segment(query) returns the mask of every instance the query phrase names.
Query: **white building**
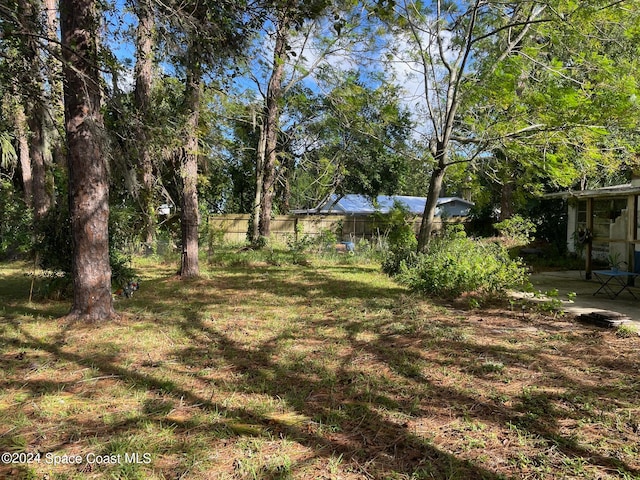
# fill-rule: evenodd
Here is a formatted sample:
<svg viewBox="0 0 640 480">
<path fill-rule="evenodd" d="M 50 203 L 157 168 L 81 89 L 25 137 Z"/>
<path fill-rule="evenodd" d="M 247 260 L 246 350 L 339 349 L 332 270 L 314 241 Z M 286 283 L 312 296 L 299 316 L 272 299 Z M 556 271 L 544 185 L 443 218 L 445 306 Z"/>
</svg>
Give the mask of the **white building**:
<svg viewBox="0 0 640 480">
<path fill-rule="evenodd" d="M 640 233 L 639 214 L 640 180 L 635 180 L 631 183 L 590 190 L 564 192 L 547 195 L 547 198 L 564 198 L 568 200 L 568 213 L 567 244 L 569 251 L 584 255 L 586 263 L 586 271 L 589 276 L 593 259 L 605 261 L 611 258 L 618 258 L 623 264 L 620 268 L 629 271 L 640 272 Z"/>
</svg>

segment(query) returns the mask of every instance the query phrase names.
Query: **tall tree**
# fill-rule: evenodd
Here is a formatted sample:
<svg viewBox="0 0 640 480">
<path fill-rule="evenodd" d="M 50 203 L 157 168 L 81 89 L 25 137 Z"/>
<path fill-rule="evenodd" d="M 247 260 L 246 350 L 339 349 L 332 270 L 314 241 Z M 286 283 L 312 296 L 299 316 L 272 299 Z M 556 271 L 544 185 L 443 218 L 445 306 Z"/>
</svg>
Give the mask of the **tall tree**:
<svg viewBox="0 0 640 480">
<path fill-rule="evenodd" d="M 290 149 L 296 157 L 297 171 L 293 173 L 294 204 L 301 208 L 313 207 L 332 194 L 356 193 L 374 197 L 381 193 L 393 194 L 402 190 L 409 171 L 408 162 L 411 126 L 407 109 L 399 103 L 399 89 L 379 75 L 360 78 L 357 71 L 345 72 L 332 72 L 331 77 L 338 76 L 340 80 L 334 78 L 331 83 L 335 85 L 329 92 L 318 95 L 299 93 L 289 103 L 290 109 L 295 104 L 300 111 L 297 115 L 298 123 L 294 124 L 298 138 L 292 141 L 296 146 Z"/>
<path fill-rule="evenodd" d="M 429 242 L 438 198 L 442 190 L 447 169 L 455 164 L 485 157 L 483 153 L 501 151 L 502 158 L 513 158 L 500 148 L 509 139 L 514 139 L 552 128 L 552 119 L 535 115 L 529 116 L 522 111 L 507 122 L 503 110 L 510 114 L 509 103 L 523 104 L 535 99 L 536 95 L 522 96 L 523 70 L 504 76 L 501 88 L 483 98 L 486 102 L 478 101 L 477 92 L 495 87 L 494 77 L 501 75 L 512 60 L 528 58 L 537 71 L 554 72 L 560 76 L 565 75 L 552 55 L 538 55 L 543 38 L 536 37 L 541 27 L 547 31 L 572 29 L 572 16 L 577 12 L 605 9 L 625 2 L 597 2 L 597 7 L 581 3 L 559 1 L 549 2 L 524 0 L 511 2 L 484 0 L 453 2 L 438 0 L 423 2 L 404 0 L 386 5 L 378 3 L 374 10 L 394 25 L 395 44 L 389 51 L 398 55 L 412 69 L 419 72 L 420 107 L 417 111 L 423 116 L 425 128 L 420 132 L 431 158 L 431 173 L 419 237 L 418 250 L 425 250 Z M 474 120 L 486 112 L 492 112 L 500 118 L 501 129 L 492 128 L 497 120 L 486 115 L 480 123 Z M 554 89 L 568 99 L 565 86 Z M 508 194 L 510 179 L 506 175 L 506 189 Z M 553 102 L 552 96 L 546 98 Z"/>
<path fill-rule="evenodd" d="M 47 139 L 48 100 L 44 86 L 43 64 L 41 60 L 41 50 L 38 40 L 41 36 L 46 38 L 46 30 L 42 20 L 44 9 L 42 2 L 38 0 L 30 0 L 21 3 L 23 21 L 27 30 L 31 35 L 25 37 L 23 53 L 26 66 L 22 81 L 22 96 L 28 127 L 28 141 L 32 175 L 32 183 L 34 218 L 36 224 L 45 216 L 51 206 L 52 198 L 47 186 L 47 166 L 50 156 Z"/>
<path fill-rule="evenodd" d="M 308 77 L 330 57 L 334 58 L 341 52 L 346 53 L 356 37 L 353 33 L 357 30 L 359 17 L 351 11 L 355 3 L 348 0 L 340 1 L 321 0 L 305 1 L 265 1 L 265 31 L 271 40 L 272 54 L 269 64 L 268 80 L 263 95 L 263 111 L 258 124 L 259 133 L 256 151 L 256 182 L 251 239 L 254 244 L 261 237 L 268 238 L 270 234 L 270 225 L 280 162 L 279 158 L 278 143 L 281 127 L 281 115 L 287 93 L 295 86 Z M 327 16 L 332 10 L 330 22 Z M 349 17 L 351 21 L 346 21 L 343 17 Z"/>
<path fill-rule="evenodd" d="M 199 0 L 179 1 L 163 3 L 163 14 L 168 31 L 164 39 L 167 48 L 171 50 L 177 65 L 184 74 L 183 108 L 184 132 L 181 154 L 180 174 L 182 179 L 181 204 L 182 256 L 180 272 L 183 279 L 199 276 L 198 251 L 198 230 L 199 220 L 197 186 L 198 179 L 199 127 L 201 96 L 205 74 L 210 74 L 214 77 L 220 76 L 230 58 L 241 54 L 241 47 L 248 32 L 245 27 L 251 18 L 247 11 L 245 2 L 229 0 L 214 2 L 207 2 Z M 171 36 L 175 41 L 170 41 Z"/>
<path fill-rule="evenodd" d="M 461 159 L 451 154 L 461 113 L 459 110 L 469 85 L 473 85 L 474 73 L 474 64 L 484 57 L 486 44 L 482 41 L 508 29 L 510 41 L 499 45 L 500 52 L 495 61 L 497 65 L 511 54 L 534 23 L 541 21 L 547 5 L 537 2 L 510 2 L 479 0 L 464 2 L 449 2 L 438 0 L 426 3 L 403 0 L 394 7 L 389 17 L 401 28 L 400 35 L 404 50 L 403 54 L 410 53 L 408 60 L 420 72 L 423 111 L 428 127 L 422 132 L 427 138 L 428 150 L 433 160 L 432 168 L 418 241 L 418 250 L 425 250 L 431 237 L 438 198 L 442 189 L 447 168 Z"/>
<path fill-rule="evenodd" d="M 136 34 L 136 62 L 134 74 L 135 78 L 135 85 L 134 96 L 136 111 L 136 140 L 138 155 L 138 169 L 141 182 L 140 202 L 144 224 L 143 231 L 143 238 L 147 249 L 151 249 L 155 243 L 156 225 L 153 164 L 151 151 L 150 124 L 150 118 L 154 44 L 155 37 L 154 18 L 151 2 L 147 0 L 136 0 L 135 9 L 138 19 L 138 24 Z"/>
<path fill-rule="evenodd" d="M 103 149 L 103 122 L 100 110 L 101 94 L 100 84 L 101 80 L 98 59 L 99 19 L 98 6 L 96 0 L 60 0 L 60 20 L 64 83 L 65 127 L 68 150 L 69 199 L 73 246 L 72 270 L 73 290 L 73 303 L 69 317 L 92 321 L 109 319 L 115 315 L 111 293 L 111 270 L 109 260 L 108 222 L 109 216 L 109 188 L 107 164 Z"/>
<path fill-rule="evenodd" d="M 22 104 L 14 105 L 14 114 L 13 116 L 15 136 L 18 144 L 17 148 L 25 200 L 26 205 L 31 208 L 33 207 L 33 187 L 32 172 L 29 151 L 29 145 L 25 114 Z"/>
<path fill-rule="evenodd" d="M 181 221 L 182 243 L 181 278 L 187 278 L 197 277 L 199 273 L 198 246 L 198 232 L 199 218 L 197 186 L 199 139 L 198 132 L 202 83 L 202 66 L 197 44 L 199 40 L 191 37 L 187 52 L 185 89 L 184 98 L 184 108 L 186 116 L 185 129 L 186 139 L 182 155 L 181 172 L 182 183 L 181 202 Z"/>
<path fill-rule="evenodd" d="M 262 181 L 259 226 L 259 234 L 267 239 L 270 235 L 270 228 L 274 190 L 274 186 L 276 178 L 277 150 L 277 143 L 279 128 L 280 105 L 283 93 L 282 84 L 288 47 L 289 30 L 292 22 L 291 13 L 285 5 L 284 8 L 276 10 L 275 21 L 275 40 L 272 72 L 268 83 L 265 102 L 264 122 L 259 141 L 258 153 L 259 157 L 264 155 L 264 160 L 258 157 L 258 164 L 261 171 L 260 177 Z"/>
<path fill-rule="evenodd" d="M 45 73 L 47 96 L 47 113 L 45 122 L 47 133 L 47 144 L 51 159 L 55 163 L 63 163 L 65 146 L 62 136 L 64 116 L 64 105 L 62 75 L 60 57 L 61 59 L 59 37 L 58 0 L 44 0 L 46 31 L 47 40 L 45 49 Z M 48 174 L 47 182 L 52 193 L 55 187 L 53 176 Z M 56 201 L 54 194 L 51 203 Z"/>
</svg>

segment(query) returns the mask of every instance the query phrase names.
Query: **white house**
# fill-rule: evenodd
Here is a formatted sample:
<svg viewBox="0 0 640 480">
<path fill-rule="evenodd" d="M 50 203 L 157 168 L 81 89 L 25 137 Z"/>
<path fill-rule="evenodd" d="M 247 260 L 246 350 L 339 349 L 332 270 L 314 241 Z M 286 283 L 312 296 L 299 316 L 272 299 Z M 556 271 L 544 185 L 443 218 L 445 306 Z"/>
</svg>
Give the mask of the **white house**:
<svg viewBox="0 0 640 480">
<path fill-rule="evenodd" d="M 611 257 L 619 259 L 623 264 L 622 268 L 629 271 L 640 272 L 640 231 L 639 216 L 640 178 L 630 183 L 590 190 L 564 192 L 547 195 L 546 198 L 564 198 L 568 200 L 567 244 L 569 251 L 583 254 L 586 262 L 585 269 L 590 276 L 592 259 L 606 261 Z"/>
</svg>

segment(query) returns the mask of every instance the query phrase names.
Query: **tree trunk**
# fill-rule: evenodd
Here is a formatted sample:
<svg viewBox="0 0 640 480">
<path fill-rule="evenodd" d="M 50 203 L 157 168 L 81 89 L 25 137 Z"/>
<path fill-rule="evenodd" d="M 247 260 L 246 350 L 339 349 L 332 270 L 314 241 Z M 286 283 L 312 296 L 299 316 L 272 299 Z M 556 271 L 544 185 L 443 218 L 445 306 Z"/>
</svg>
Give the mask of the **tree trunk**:
<svg viewBox="0 0 640 480">
<path fill-rule="evenodd" d="M 430 181 L 429 189 L 421 224 L 418 240 L 418 252 L 425 252 L 429 244 L 433 230 L 434 219 L 438 200 L 441 190 L 446 169 L 438 167 L 432 174 Z"/>
<path fill-rule="evenodd" d="M 30 161 L 28 138 L 26 126 L 26 119 L 22 105 L 17 104 L 15 114 L 15 129 L 18 146 L 18 156 L 25 199 L 26 206 L 33 207 L 33 202 L 32 170 Z"/>
<path fill-rule="evenodd" d="M 49 63 L 47 79 L 51 89 L 49 106 L 52 110 L 51 117 L 55 119 L 58 114 L 62 115 L 64 111 L 63 86 L 60 76 L 61 71 L 59 39 L 58 34 L 59 24 L 57 16 L 58 8 L 58 0 L 44 0 L 44 4 L 46 20 L 46 27 L 48 42 L 47 48 L 48 52 L 47 58 Z M 54 129 L 54 134 L 58 131 Z"/>
<path fill-rule="evenodd" d="M 502 221 L 511 218 L 514 214 L 514 204 L 513 200 L 514 192 L 514 181 L 508 173 L 505 177 L 501 186 L 501 206 L 499 220 Z"/>
<path fill-rule="evenodd" d="M 280 177 L 282 183 L 279 189 L 279 197 L 281 200 L 281 205 L 283 214 L 288 214 L 291 208 L 290 204 L 291 198 L 291 179 L 292 173 L 294 166 L 291 160 L 287 159 L 284 166 L 283 171 Z"/>
<path fill-rule="evenodd" d="M 150 150 L 150 142 L 148 129 L 151 100 L 154 30 L 153 16 L 148 0 L 138 0 L 137 5 L 138 26 L 137 31 L 137 57 L 135 69 L 135 85 L 134 98 L 138 115 L 136 128 L 137 132 L 137 147 L 139 154 L 139 169 L 142 187 L 140 197 L 141 207 L 144 223 L 142 235 L 148 252 L 152 250 L 156 236 L 156 221 L 153 166 Z"/>
<path fill-rule="evenodd" d="M 51 159 L 51 164 L 56 163 L 61 165 L 66 169 L 65 161 L 66 151 L 64 140 L 60 134 L 60 129 L 55 125 L 64 115 L 63 83 L 61 76 L 61 70 L 59 38 L 58 32 L 59 28 L 57 0 L 43 0 L 45 5 L 48 43 L 47 50 L 47 57 L 49 65 L 47 69 L 47 82 L 49 86 L 49 97 L 47 106 L 48 110 L 45 123 L 47 133 L 48 149 Z M 50 171 L 47 176 L 48 190 L 50 192 L 52 205 L 56 202 L 53 176 Z"/>
<path fill-rule="evenodd" d="M 255 184 L 256 188 L 253 206 L 251 232 L 251 242 L 253 245 L 257 245 L 260 235 L 261 208 L 262 206 L 263 193 L 264 173 L 266 134 L 263 120 L 259 127 L 259 133 L 256 162 L 256 182 Z"/>
<path fill-rule="evenodd" d="M 48 117 L 47 100 L 43 85 L 44 81 L 41 69 L 40 48 L 35 36 L 26 39 L 25 59 L 29 68 L 23 89 L 23 102 L 29 130 L 28 137 L 29 154 L 31 164 L 34 219 L 36 224 L 45 216 L 51 205 L 51 199 L 50 194 L 47 190 L 46 168 L 47 148 L 47 139 L 45 122 Z M 40 17 L 42 13 L 42 3 L 38 1 L 28 1 L 23 4 L 23 14 L 33 32 L 37 34 L 41 32 Z"/>
<path fill-rule="evenodd" d="M 270 224 L 272 212 L 277 161 L 277 141 L 279 129 L 280 102 L 282 97 L 282 83 L 284 72 L 288 34 L 288 20 L 285 16 L 279 23 L 277 27 L 274 54 L 273 70 L 268 84 L 265 111 L 265 153 L 264 172 L 260 218 L 260 235 L 268 238 L 270 234 Z"/>
<path fill-rule="evenodd" d="M 34 220 L 37 224 L 42 220 L 49 210 L 51 206 L 51 198 L 50 194 L 47 190 L 47 174 L 46 163 L 47 152 L 46 131 L 44 123 L 46 112 L 43 98 L 39 98 L 30 100 L 31 104 L 28 109 L 27 120 L 29 128 L 29 153 L 33 176 L 33 198 Z"/>
<path fill-rule="evenodd" d="M 59 26 L 57 16 L 57 0 L 44 0 L 45 11 L 47 30 L 47 37 L 50 41 L 50 47 L 55 46 L 55 42 L 58 36 L 57 31 Z"/>
<path fill-rule="evenodd" d="M 72 270 L 73 288 L 73 303 L 69 317 L 92 321 L 109 319 L 115 315 L 111 293 L 111 270 L 109 262 L 108 226 L 109 210 L 109 186 L 106 159 L 102 151 L 103 123 L 100 111 L 101 96 L 97 46 L 99 20 L 95 0 L 60 0 L 60 17 L 62 44 L 65 110 L 65 126 L 68 150 L 69 196 L 73 249 Z"/>
<path fill-rule="evenodd" d="M 199 218 L 197 189 L 198 131 L 200 100 L 201 79 L 202 73 L 200 64 L 194 51 L 196 47 L 190 46 L 185 92 L 185 108 L 187 113 L 186 132 L 186 142 L 182 158 L 181 173 L 182 182 L 181 213 L 182 255 L 180 274 L 183 279 L 191 278 L 199 276 L 198 245 L 198 232 Z"/>
<path fill-rule="evenodd" d="M 432 174 L 430 179 L 430 183 L 420 228 L 417 250 L 419 252 L 425 252 L 428 247 L 433 229 L 435 214 L 442 187 L 447 165 L 446 158 L 446 150 L 443 144 L 438 145 L 434 156 L 437 161 L 437 165 Z"/>
</svg>

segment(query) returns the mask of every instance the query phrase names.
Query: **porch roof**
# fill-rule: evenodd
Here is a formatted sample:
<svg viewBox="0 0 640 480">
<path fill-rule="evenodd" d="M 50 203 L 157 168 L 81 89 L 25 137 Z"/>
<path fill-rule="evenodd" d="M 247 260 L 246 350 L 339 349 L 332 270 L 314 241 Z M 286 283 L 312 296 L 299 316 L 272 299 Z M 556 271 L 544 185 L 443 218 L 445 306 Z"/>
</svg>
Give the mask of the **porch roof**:
<svg viewBox="0 0 640 480">
<path fill-rule="evenodd" d="M 640 194 L 640 185 L 629 183 L 624 184 L 587 190 L 571 190 L 562 192 L 558 192 L 544 195 L 544 197 L 549 199 L 558 198 L 566 199 L 571 198 L 601 198 L 624 197 L 630 195 Z"/>
</svg>

